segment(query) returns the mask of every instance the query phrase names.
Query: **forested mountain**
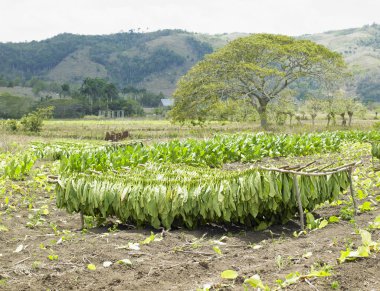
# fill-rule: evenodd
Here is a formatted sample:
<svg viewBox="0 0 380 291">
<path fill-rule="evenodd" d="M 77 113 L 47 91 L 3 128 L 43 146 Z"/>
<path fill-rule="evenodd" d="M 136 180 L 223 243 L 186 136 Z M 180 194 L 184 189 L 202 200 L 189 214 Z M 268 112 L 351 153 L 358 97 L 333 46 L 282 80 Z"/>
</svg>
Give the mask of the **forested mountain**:
<svg viewBox="0 0 380 291">
<path fill-rule="evenodd" d="M 29 80 L 33 77 L 49 81 L 75 83 L 80 83 L 87 77 L 97 77 L 107 79 L 123 87 L 130 85 L 148 88 L 154 91 L 169 93 L 173 90 L 177 79 L 206 54 L 213 51 L 212 36 L 203 42 L 204 36 L 185 32 L 180 30 L 164 30 L 150 33 L 137 33 L 133 31 L 109 35 L 87 36 L 68 34 L 62 34 L 46 40 L 23 43 L 0 43 L 0 75 L 9 79 L 17 78 L 23 80 Z M 214 45 L 218 45 L 216 41 Z"/>
<path fill-rule="evenodd" d="M 211 35 L 192 33 L 181 30 L 163 30 L 155 32 L 143 33 L 133 31 L 108 35 L 100 35 L 94 36 L 67 34 L 61 34 L 47 40 L 19 43 L 0 43 L 0 80 L 19 80 L 26 81 L 34 79 L 39 79 L 58 83 L 81 84 L 85 78 L 103 78 L 123 88 L 127 86 L 133 86 L 137 88 L 143 88 L 156 93 L 162 92 L 166 95 L 170 95 L 175 88 L 177 80 L 193 65 L 207 54 L 227 43 L 228 41 L 244 34 L 233 34 Z M 334 31 L 319 34 L 299 36 L 315 41 L 343 54 L 354 74 L 354 87 L 357 94 L 366 100 L 375 100 L 380 101 L 380 25 L 374 24 L 356 28 Z"/>
</svg>

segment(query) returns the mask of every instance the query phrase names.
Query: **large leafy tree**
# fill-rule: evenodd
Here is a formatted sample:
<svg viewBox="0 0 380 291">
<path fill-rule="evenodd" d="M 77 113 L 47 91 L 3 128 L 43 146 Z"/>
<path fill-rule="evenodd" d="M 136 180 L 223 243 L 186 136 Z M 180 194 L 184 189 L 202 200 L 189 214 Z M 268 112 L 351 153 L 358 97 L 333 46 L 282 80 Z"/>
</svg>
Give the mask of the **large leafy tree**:
<svg viewBox="0 0 380 291">
<path fill-rule="evenodd" d="M 118 90 L 116 86 L 112 83 L 108 83 L 106 80 L 98 78 L 86 78 L 83 82 L 80 89 L 80 93 L 88 97 L 92 114 L 93 101 L 97 100 L 98 104 L 98 107 L 101 107 L 101 104 L 105 104 L 108 109 L 108 105 L 113 102 L 113 100 L 118 98 Z"/>
<path fill-rule="evenodd" d="M 172 118 L 176 121 L 183 121 L 187 119 L 204 119 L 211 108 L 219 99 L 236 98 L 245 99 L 256 109 L 260 116 L 262 127 L 267 126 L 267 106 L 270 101 L 278 97 L 280 93 L 290 85 L 298 80 L 305 80 L 311 78 L 315 82 L 325 85 L 336 81 L 343 76 L 342 71 L 347 68 L 341 55 L 331 51 L 325 47 L 308 40 L 300 40 L 288 36 L 267 34 L 257 34 L 237 39 L 231 42 L 221 49 L 212 54 L 206 56 L 204 60 L 198 63 L 184 76 L 180 80 L 174 93 L 175 105 L 171 113 Z"/>
</svg>

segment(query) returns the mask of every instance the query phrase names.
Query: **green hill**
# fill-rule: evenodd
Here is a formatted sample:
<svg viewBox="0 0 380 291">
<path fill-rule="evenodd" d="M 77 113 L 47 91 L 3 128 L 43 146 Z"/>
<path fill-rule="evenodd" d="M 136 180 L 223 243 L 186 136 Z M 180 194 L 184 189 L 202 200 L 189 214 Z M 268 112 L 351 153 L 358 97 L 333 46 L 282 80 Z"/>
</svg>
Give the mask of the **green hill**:
<svg viewBox="0 0 380 291">
<path fill-rule="evenodd" d="M 147 89 L 154 92 L 162 92 L 167 95 L 172 93 L 179 78 L 206 54 L 224 45 L 229 41 L 244 34 L 232 34 L 212 35 L 192 33 L 181 30 L 163 30 L 155 32 L 141 33 L 131 32 L 108 35 L 87 36 L 63 33 L 47 40 L 21 43 L 0 43 L 0 78 L 29 80 L 34 77 L 47 81 L 75 83 L 79 84 L 87 77 L 97 77 L 104 78 L 123 87 L 130 85 Z M 354 86 L 356 93 L 365 99 L 380 101 L 380 25 L 373 24 L 362 27 L 328 32 L 318 34 L 299 36 L 315 41 L 343 54 L 354 74 L 355 78 Z"/>
<path fill-rule="evenodd" d="M 375 24 L 370 26 L 368 25 L 362 27 L 335 31 L 331 31 L 319 34 L 309 35 L 303 37 L 324 45 L 333 50 L 343 54 L 347 62 L 356 74 L 360 74 L 375 70 L 376 71 L 380 70 L 380 25 Z"/>
<path fill-rule="evenodd" d="M 366 101 L 375 101 L 380 102 L 380 25 L 375 24 L 371 25 L 366 25 L 362 27 L 349 29 L 325 32 L 326 33 L 302 36 L 302 38 L 306 38 L 326 46 L 332 50 L 342 53 L 352 72 L 353 72 L 354 80 L 352 85 L 353 89 L 357 95 Z"/>
<path fill-rule="evenodd" d="M 62 34 L 49 39 L 37 42 L 21 43 L 0 43 L 0 74 L 9 78 L 14 78 L 18 77 L 24 80 L 28 80 L 34 77 L 49 81 L 76 83 L 81 83 L 85 77 L 99 77 L 107 79 L 123 87 L 129 85 L 146 88 L 157 92 L 161 91 L 168 94 L 173 91 L 177 79 L 206 54 L 212 52 L 214 48 L 223 45 L 229 38 L 194 34 L 179 30 L 164 30 L 150 33 L 120 33 L 111 35 L 85 36 L 69 34 Z"/>
</svg>

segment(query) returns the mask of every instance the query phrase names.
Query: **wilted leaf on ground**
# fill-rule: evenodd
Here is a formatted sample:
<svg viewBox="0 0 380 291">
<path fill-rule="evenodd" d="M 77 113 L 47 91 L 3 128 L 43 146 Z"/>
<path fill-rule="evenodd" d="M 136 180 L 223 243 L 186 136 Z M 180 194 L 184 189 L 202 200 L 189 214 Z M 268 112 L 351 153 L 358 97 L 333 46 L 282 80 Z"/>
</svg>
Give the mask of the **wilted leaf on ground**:
<svg viewBox="0 0 380 291">
<path fill-rule="evenodd" d="M 128 259 L 123 259 L 116 262 L 119 264 L 130 265 L 132 265 L 132 262 Z"/>
<path fill-rule="evenodd" d="M 221 278 L 225 279 L 232 280 L 236 279 L 238 277 L 238 273 L 236 271 L 232 270 L 226 270 L 221 273 Z"/>
<path fill-rule="evenodd" d="M 15 253 L 21 252 L 23 250 L 24 246 L 22 244 L 18 246 L 14 252 Z"/>
<path fill-rule="evenodd" d="M 96 270 L 96 266 L 93 264 L 88 264 L 87 267 L 87 269 L 92 271 Z"/>
<path fill-rule="evenodd" d="M 219 255 L 222 255 L 222 252 L 218 246 L 213 246 L 213 250 Z"/>
</svg>

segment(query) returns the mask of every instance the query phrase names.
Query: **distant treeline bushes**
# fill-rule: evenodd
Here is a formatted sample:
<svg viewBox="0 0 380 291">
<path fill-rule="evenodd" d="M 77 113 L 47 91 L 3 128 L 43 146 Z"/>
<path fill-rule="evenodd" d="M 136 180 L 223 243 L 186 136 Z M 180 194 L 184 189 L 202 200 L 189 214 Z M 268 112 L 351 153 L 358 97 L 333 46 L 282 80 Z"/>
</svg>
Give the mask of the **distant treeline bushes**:
<svg viewBox="0 0 380 291">
<path fill-rule="evenodd" d="M 54 108 L 53 113 L 53 118 L 79 118 L 88 115 L 97 115 L 100 110 L 124 110 L 126 116 L 140 116 L 144 115 L 143 107 L 159 107 L 161 99 L 166 98 L 162 93 L 157 94 L 150 92 L 145 89 L 140 89 L 130 86 L 120 89 L 114 84 L 98 78 L 86 78 L 79 89 L 71 89 L 68 83 L 63 84 L 57 89 L 57 93 L 54 97 L 50 95 L 40 96 L 39 100 L 31 97 L 23 97 L 17 96 L 7 93 L 0 94 L 0 118 L 5 119 L 19 119 L 24 115 L 36 109 L 50 107 Z"/>
</svg>

